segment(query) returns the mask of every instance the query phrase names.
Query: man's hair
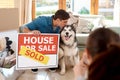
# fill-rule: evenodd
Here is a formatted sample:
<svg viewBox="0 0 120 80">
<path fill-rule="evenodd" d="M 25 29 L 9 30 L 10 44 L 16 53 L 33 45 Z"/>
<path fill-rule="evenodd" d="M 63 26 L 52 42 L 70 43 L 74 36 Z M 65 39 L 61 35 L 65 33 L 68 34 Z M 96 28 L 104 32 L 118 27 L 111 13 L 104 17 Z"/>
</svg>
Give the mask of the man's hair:
<svg viewBox="0 0 120 80">
<path fill-rule="evenodd" d="M 62 9 L 59 9 L 59 11 L 58 9 L 53 17 L 54 21 L 55 20 L 58 18 L 61 20 L 65 20 L 70 18 L 69 13 Z"/>
<path fill-rule="evenodd" d="M 111 30 L 107 28 L 99 28 L 97 29 L 90 33 L 90 34 L 87 41 L 87 45 L 86 46 L 89 54 L 93 57 L 99 53 L 102 52 L 107 49 L 107 46 L 111 43 L 120 43 L 120 39 L 119 34 L 118 34 Z"/>
</svg>

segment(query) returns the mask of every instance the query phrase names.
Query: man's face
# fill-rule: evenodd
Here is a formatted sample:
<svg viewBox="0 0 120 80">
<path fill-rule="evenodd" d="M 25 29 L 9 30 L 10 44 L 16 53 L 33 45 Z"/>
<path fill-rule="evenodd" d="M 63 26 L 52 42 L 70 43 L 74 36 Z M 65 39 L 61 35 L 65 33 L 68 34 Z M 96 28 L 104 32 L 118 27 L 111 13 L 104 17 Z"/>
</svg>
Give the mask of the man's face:
<svg viewBox="0 0 120 80">
<path fill-rule="evenodd" d="M 62 28 L 67 24 L 68 20 L 69 19 L 63 20 L 61 20 L 59 19 L 58 27 L 59 25 L 61 29 Z"/>
</svg>

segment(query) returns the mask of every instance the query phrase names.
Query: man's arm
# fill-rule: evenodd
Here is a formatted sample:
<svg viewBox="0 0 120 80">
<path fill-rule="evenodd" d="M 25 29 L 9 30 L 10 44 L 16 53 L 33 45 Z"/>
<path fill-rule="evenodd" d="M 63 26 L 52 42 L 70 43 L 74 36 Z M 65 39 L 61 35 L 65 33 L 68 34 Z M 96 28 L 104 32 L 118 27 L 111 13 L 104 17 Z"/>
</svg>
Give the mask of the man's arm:
<svg viewBox="0 0 120 80">
<path fill-rule="evenodd" d="M 42 33 L 38 30 L 31 30 L 25 26 L 23 26 L 22 25 L 21 30 L 23 33 L 29 33 L 38 34 Z"/>
<path fill-rule="evenodd" d="M 22 33 L 27 33 L 31 31 L 26 27 L 28 26 L 23 25 L 19 27 L 19 32 Z"/>
<path fill-rule="evenodd" d="M 22 32 L 25 33 L 30 33 L 32 31 L 27 28 L 28 27 L 23 27 Z"/>
</svg>

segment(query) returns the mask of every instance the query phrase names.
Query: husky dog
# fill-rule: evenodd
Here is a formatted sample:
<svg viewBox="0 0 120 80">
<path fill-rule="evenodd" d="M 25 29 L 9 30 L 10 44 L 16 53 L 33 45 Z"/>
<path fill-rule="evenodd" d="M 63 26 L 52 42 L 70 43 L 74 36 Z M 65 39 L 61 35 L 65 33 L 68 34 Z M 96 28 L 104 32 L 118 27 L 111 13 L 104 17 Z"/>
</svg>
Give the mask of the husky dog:
<svg viewBox="0 0 120 80">
<path fill-rule="evenodd" d="M 72 67 L 77 63 L 79 62 L 79 50 L 77 46 L 76 33 L 75 28 L 74 30 L 73 24 L 71 25 L 66 25 L 60 32 L 60 41 L 59 56 L 59 65 L 61 69 L 60 74 L 65 74 L 66 70 L 67 65 L 68 66 L 72 66 Z"/>
</svg>

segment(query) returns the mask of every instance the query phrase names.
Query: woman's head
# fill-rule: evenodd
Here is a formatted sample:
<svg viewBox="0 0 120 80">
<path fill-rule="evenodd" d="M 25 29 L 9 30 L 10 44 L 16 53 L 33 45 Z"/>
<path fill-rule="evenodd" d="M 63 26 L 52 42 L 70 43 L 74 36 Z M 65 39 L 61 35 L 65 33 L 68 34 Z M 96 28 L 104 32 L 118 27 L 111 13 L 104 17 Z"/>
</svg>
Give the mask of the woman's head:
<svg viewBox="0 0 120 80">
<path fill-rule="evenodd" d="M 107 28 L 99 28 L 97 29 L 90 33 L 90 34 L 88 38 L 86 47 L 88 52 L 92 57 L 96 55 L 98 53 L 102 52 L 107 49 L 107 46 L 111 43 L 120 43 L 120 38 L 118 34 L 111 30 Z"/>
<path fill-rule="evenodd" d="M 96 56 L 93 61 L 89 67 L 89 71 L 88 80 L 120 80 L 120 68 L 119 70 L 120 66 L 120 45 L 116 44 L 112 44 L 110 45 L 109 45 L 105 51 L 99 54 L 102 54 L 97 56 Z"/>
</svg>

